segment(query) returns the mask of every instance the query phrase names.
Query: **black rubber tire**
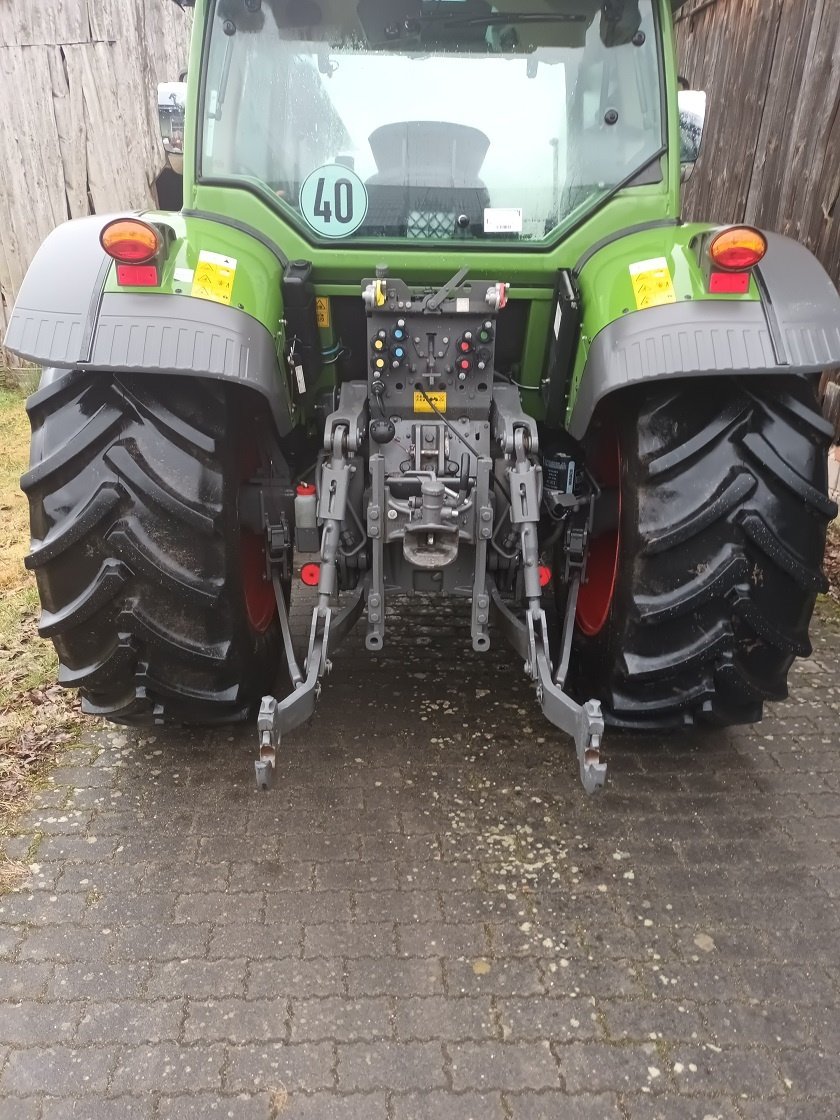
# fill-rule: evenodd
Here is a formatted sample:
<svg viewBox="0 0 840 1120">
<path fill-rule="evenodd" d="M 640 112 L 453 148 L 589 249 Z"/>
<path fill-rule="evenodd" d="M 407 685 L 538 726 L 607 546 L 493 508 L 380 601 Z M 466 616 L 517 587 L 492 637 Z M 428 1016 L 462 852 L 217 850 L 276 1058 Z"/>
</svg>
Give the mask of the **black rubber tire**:
<svg viewBox="0 0 840 1120">
<path fill-rule="evenodd" d="M 621 454 L 621 537 L 618 581 L 606 625 L 595 638 L 576 634 L 574 690 L 580 699 L 600 698 L 608 724 L 629 729 L 649 730 L 707 724 L 722 726 L 760 720 L 764 703 L 787 697 L 787 676 L 794 659 L 810 655 L 809 626 L 817 595 L 828 587 L 822 572 L 827 523 L 838 511 L 827 495 L 827 448 L 831 430 L 819 414 L 814 384 L 801 378 L 769 379 L 763 382 L 757 379 L 675 383 L 622 399 L 610 439 L 618 436 Z"/>
<path fill-rule="evenodd" d="M 238 500 L 241 473 L 236 401 L 225 386 L 195 379 L 46 370 L 38 391 L 26 402 L 32 426 L 31 467 L 20 483 L 30 502 L 32 550 L 26 564 L 36 575 L 42 608 L 39 633 L 53 640 L 60 660 L 59 683 L 80 690 L 84 710 L 123 724 L 176 723 L 224 723 L 244 719 L 273 684 L 280 662 L 278 621 L 259 633 L 249 622 L 243 589 Z"/>
</svg>

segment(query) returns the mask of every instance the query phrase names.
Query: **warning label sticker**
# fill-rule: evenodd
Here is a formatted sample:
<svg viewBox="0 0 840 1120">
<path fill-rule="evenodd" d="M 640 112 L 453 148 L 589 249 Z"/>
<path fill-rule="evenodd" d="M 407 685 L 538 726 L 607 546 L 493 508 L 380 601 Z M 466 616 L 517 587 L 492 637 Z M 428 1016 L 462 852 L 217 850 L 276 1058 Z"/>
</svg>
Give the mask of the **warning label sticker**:
<svg viewBox="0 0 840 1120">
<path fill-rule="evenodd" d="M 201 251 L 193 279 L 191 294 L 195 297 L 211 300 L 225 304 L 231 304 L 233 286 L 238 260 L 223 255 L 207 251 Z"/>
<path fill-rule="evenodd" d="M 331 324 L 331 309 L 329 297 L 316 297 L 316 308 L 317 324 L 320 329 L 328 329 Z"/>
<path fill-rule="evenodd" d="M 444 414 L 447 409 L 447 393 L 444 391 L 436 391 L 434 392 L 427 392 L 425 396 L 422 392 L 414 392 L 414 409 L 415 413 L 432 413 L 436 410 Z"/>
<path fill-rule="evenodd" d="M 661 305 L 676 303 L 677 299 L 669 267 L 666 258 L 655 258 L 629 266 L 637 308 L 641 310 Z"/>
</svg>

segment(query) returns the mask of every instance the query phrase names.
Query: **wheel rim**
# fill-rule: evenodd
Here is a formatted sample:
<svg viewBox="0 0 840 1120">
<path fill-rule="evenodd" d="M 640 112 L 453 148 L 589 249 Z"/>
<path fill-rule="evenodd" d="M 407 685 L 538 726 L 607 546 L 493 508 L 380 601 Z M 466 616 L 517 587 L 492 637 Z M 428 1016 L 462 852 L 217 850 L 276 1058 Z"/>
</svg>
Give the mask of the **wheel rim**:
<svg viewBox="0 0 840 1120">
<path fill-rule="evenodd" d="M 600 535 L 591 541 L 587 565 L 587 582 L 580 587 L 576 618 L 579 629 L 588 637 L 595 637 L 603 630 L 609 616 L 615 592 L 619 569 L 621 538 L 620 530 L 621 510 L 621 454 L 617 436 L 611 435 L 600 448 L 593 465 L 593 472 L 601 487 L 618 489 L 618 514 L 619 526 Z"/>
<path fill-rule="evenodd" d="M 262 633 L 269 628 L 276 614 L 276 604 L 273 585 L 267 578 L 265 548 L 263 540 L 254 533 L 241 532 L 241 573 L 246 610 L 250 624 L 255 631 Z"/>
<path fill-rule="evenodd" d="M 249 622 L 254 631 L 262 634 L 269 629 L 275 617 L 277 609 L 273 585 L 268 576 L 264 537 L 256 533 L 240 530 L 240 568 L 245 607 Z M 259 464 L 259 455 L 255 446 L 244 446 L 240 452 L 240 480 L 245 483 L 254 476 Z"/>
</svg>

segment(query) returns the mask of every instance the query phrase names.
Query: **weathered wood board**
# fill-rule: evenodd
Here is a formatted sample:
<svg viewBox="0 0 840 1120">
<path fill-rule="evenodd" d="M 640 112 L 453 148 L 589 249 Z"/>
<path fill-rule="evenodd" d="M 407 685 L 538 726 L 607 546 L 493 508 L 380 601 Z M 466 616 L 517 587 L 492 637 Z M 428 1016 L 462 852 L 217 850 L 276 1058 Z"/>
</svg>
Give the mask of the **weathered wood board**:
<svg viewBox="0 0 840 1120">
<path fill-rule="evenodd" d="M 710 95 L 708 123 L 701 159 L 685 192 L 685 216 L 700 220 L 745 221 L 795 237 L 817 254 L 836 282 L 840 283 L 840 0 L 691 0 L 680 12 L 676 26 L 681 58 L 681 71 L 695 88 L 705 88 Z"/>
<path fill-rule="evenodd" d="M 684 212 L 688 218 L 747 222 L 794 237 L 808 246 L 820 259 L 836 283 L 840 284 L 840 0 L 691 0 L 680 12 L 677 29 L 682 71 L 695 88 L 705 88 L 710 95 L 710 108 L 703 154 L 686 191 Z M 838 376 L 823 378 L 824 411 L 840 440 L 840 385 Z"/>
<path fill-rule="evenodd" d="M 21 280 L 40 243 L 55 226 L 68 218 L 156 204 L 152 186 L 167 162 L 157 126 L 157 83 L 176 79 L 187 63 L 191 17 L 169 0 L 1 0 L 0 5 L 0 305 L 0 341 Z"/>
</svg>

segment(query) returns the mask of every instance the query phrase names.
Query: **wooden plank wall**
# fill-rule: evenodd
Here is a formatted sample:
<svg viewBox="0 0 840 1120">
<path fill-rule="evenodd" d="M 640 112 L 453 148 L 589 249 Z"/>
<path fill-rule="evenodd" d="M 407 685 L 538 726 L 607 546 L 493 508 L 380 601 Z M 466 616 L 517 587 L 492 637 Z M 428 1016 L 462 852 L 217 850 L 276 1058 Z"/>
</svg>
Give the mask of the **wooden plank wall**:
<svg viewBox="0 0 840 1120">
<path fill-rule="evenodd" d="M 40 243 L 55 226 L 69 218 L 155 204 L 153 184 L 166 162 L 159 132 L 156 89 L 158 81 L 176 80 L 187 61 L 191 17 L 170 0 L 1 0 L 0 5 L 0 269 L 0 340 L 21 280 Z"/>
<path fill-rule="evenodd" d="M 697 220 L 746 221 L 793 237 L 809 246 L 840 285 L 840 0 L 692 0 L 679 14 L 677 28 L 682 72 L 694 88 L 706 89 L 711 97 L 702 157 L 685 191 L 685 216 Z"/>
</svg>

